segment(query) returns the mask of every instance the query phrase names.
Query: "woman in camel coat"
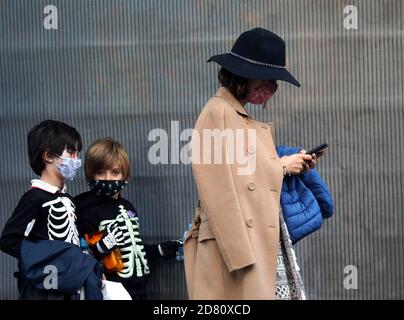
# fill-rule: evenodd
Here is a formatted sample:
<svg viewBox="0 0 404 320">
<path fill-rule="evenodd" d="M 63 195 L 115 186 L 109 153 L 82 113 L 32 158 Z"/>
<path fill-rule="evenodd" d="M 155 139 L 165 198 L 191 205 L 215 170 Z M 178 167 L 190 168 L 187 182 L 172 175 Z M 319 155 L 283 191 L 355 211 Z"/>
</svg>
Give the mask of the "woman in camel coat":
<svg viewBox="0 0 404 320">
<path fill-rule="evenodd" d="M 193 173 L 197 188 L 199 199 L 192 228 L 187 234 L 184 245 L 186 279 L 190 299 L 274 299 L 278 250 L 279 246 L 279 216 L 280 194 L 284 174 L 298 174 L 315 166 L 316 158 L 302 153 L 279 158 L 275 149 L 271 124 L 255 121 L 244 108 L 245 103 L 263 104 L 274 94 L 278 86 L 277 80 L 283 80 L 300 87 L 298 81 L 285 69 L 285 42 L 279 37 L 266 29 L 256 28 L 242 34 L 235 43 L 230 53 L 214 56 L 208 61 L 214 61 L 223 66 L 218 75 L 221 86 L 214 96 L 209 100 L 198 117 L 191 143 Z"/>
</svg>

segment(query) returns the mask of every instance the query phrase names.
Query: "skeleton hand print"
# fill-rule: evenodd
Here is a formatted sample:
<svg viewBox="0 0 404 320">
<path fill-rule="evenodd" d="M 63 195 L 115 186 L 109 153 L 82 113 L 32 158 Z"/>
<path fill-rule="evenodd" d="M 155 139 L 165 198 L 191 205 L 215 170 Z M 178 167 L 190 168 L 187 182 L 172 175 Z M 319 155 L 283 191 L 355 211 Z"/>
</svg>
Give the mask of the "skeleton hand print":
<svg viewBox="0 0 404 320">
<path fill-rule="evenodd" d="M 124 264 L 124 268 L 116 273 L 121 277 L 126 278 L 131 277 L 136 270 L 136 277 L 141 277 L 150 272 L 144 250 L 139 233 L 139 229 L 138 218 L 126 210 L 123 205 L 119 205 L 120 212 L 114 220 L 105 220 L 100 223 L 99 228 L 100 231 L 105 230 L 108 232 L 108 226 L 112 230 L 116 229 L 112 226 L 117 226 L 123 234 L 123 237 L 119 237 L 119 241 L 118 247 L 121 252 Z"/>
<path fill-rule="evenodd" d="M 48 221 L 47 225 L 48 231 L 48 235 L 50 240 L 59 240 L 71 243 L 79 246 L 79 238 L 77 228 L 75 223 L 76 219 L 75 211 L 75 207 L 71 200 L 67 197 L 59 197 L 51 201 L 47 202 L 42 205 L 43 208 L 49 207 Z"/>
<path fill-rule="evenodd" d="M 103 243 L 108 250 L 109 250 L 117 246 L 121 246 L 124 245 L 124 241 L 125 237 L 122 231 L 119 226 L 115 223 L 111 223 L 106 228 L 107 232 L 106 236 L 102 239 Z"/>
</svg>

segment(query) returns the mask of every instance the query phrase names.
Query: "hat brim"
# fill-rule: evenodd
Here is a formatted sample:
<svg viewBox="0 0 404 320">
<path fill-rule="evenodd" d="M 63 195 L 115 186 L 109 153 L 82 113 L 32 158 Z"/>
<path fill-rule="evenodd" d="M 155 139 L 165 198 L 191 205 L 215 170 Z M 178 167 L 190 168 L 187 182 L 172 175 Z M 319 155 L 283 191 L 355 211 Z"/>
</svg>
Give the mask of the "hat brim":
<svg viewBox="0 0 404 320">
<path fill-rule="evenodd" d="M 239 76 L 247 79 L 256 80 L 279 80 L 288 82 L 295 86 L 300 87 L 300 83 L 284 68 L 279 68 L 261 65 L 249 62 L 240 58 L 236 57 L 229 53 L 225 53 L 227 54 L 223 54 L 212 56 L 207 62 L 213 61 L 217 63 L 227 70 Z"/>
</svg>

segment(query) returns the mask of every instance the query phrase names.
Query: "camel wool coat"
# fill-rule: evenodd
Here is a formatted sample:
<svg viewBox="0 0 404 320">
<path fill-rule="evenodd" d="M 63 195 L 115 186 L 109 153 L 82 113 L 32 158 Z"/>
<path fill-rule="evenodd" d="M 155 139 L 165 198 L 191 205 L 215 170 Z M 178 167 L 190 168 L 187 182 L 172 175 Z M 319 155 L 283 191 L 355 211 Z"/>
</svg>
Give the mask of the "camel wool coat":
<svg viewBox="0 0 404 320">
<path fill-rule="evenodd" d="M 283 168 L 276 152 L 272 136 L 272 124 L 255 121 L 233 95 L 225 87 L 220 87 L 215 96 L 208 101 L 198 117 L 191 141 L 191 152 L 192 168 L 199 198 L 192 227 L 186 234 L 184 245 L 184 259 L 188 294 L 190 299 L 274 299 L 278 248 L 279 244 L 279 217 L 280 195 L 283 176 Z M 222 132 L 234 131 L 233 140 L 231 134 L 223 134 L 221 138 L 222 146 L 216 147 L 212 137 L 203 133 L 218 129 Z M 218 151 L 222 152 L 221 162 L 211 155 L 210 163 L 203 158 L 204 154 L 213 154 Z M 243 156 L 250 161 L 237 161 L 239 153 Z M 244 138 L 237 140 L 237 133 Z"/>
</svg>

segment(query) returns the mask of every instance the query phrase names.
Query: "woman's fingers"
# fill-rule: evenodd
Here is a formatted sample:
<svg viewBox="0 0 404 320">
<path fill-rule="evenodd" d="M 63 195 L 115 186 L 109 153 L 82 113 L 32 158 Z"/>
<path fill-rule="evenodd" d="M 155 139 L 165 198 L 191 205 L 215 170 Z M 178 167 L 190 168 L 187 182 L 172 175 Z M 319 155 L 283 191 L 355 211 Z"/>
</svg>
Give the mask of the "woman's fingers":
<svg viewBox="0 0 404 320">
<path fill-rule="evenodd" d="M 299 154 L 297 154 L 297 163 L 298 169 L 296 173 L 296 174 L 300 174 L 305 172 L 309 170 L 310 168 L 311 162 L 312 164 L 313 159 L 312 155 L 308 154 L 304 154 L 305 150 L 301 150 Z"/>
<path fill-rule="evenodd" d="M 314 153 L 312 156 L 312 160 L 309 164 L 309 168 L 312 169 L 316 167 L 317 159 L 316 153 L 315 155 Z"/>
<path fill-rule="evenodd" d="M 308 154 L 301 154 L 301 158 L 305 161 L 307 162 L 311 162 L 313 158 L 312 155 Z"/>
<path fill-rule="evenodd" d="M 286 156 L 282 157 L 283 161 L 287 168 L 288 173 L 297 175 L 308 171 L 315 168 L 317 164 L 317 159 L 324 154 L 324 150 L 317 155 L 315 154 L 305 154 L 306 150 L 302 150 L 298 153 L 291 156 Z"/>
<path fill-rule="evenodd" d="M 299 173 L 304 173 L 308 171 L 310 169 L 309 164 L 305 164 L 307 163 L 303 164 L 302 169 L 303 170 Z"/>
<path fill-rule="evenodd" d="M 305 153 L 306 152 L 305 150 L 301 150 L 300 152 L 291 156 L 285 156 L 281 158 L 283 160 L 283 164 L 285 164 L 287 168 L 288 173 L 297 175 L 305 172 L 316 167 L 317 160 L 317 156 L 314 154 L 310 155 Z"/>
</svg>

